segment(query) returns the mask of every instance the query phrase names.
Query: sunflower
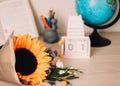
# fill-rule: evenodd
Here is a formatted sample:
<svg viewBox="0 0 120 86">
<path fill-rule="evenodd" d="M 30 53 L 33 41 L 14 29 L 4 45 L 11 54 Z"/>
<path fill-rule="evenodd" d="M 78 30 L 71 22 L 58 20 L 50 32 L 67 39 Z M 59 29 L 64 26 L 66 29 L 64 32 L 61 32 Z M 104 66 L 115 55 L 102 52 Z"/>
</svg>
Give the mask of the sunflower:
<svg viewBox="0 0 120 86">
<path fill-rule="evenodd" d="M 43 43 L 38 40 L 38 38 L 34 38 L 32 39 L 30 35 L 26 34 L 25 35 L 21 35 L 15 36 L 14 35 L 13 40 L 15 55 L 16 59 L 15 68 L 18 75 L 18 77 L 23 84 L 34 85 L 35 85 L 39 83 L 41 83 L 45 80 L 47 75 L 46 71 L 50 69 L 51 62 L 51 58 L 48 53 L 44 52 L 46 48 Z"/>
</svg>

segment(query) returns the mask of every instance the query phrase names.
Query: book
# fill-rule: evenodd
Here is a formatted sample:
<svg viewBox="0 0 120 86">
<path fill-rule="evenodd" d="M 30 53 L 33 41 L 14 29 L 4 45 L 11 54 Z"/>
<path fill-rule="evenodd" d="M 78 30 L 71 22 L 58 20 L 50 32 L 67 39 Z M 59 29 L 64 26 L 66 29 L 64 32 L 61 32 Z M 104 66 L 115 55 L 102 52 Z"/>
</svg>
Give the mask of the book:
<svg viewBox="0 0 120 86">
<path fill-rule="evenodd" d="M 14 31 L 14 35 L 23 34 L 29 34 L 33 37 L 38 37 L 39 35 L 38 36 L 38 32 L 35 22 L 34 17 L 32 11 L 30 7 L 29 1 L 27 0 L 9 0 L 5 1 L 2 1 L 0 4 L 0 35 L 1 33 L 0 38 L 0 43 L 5 43 L 5 42 L 8 38 L 10 34 Z"/>
</svg>

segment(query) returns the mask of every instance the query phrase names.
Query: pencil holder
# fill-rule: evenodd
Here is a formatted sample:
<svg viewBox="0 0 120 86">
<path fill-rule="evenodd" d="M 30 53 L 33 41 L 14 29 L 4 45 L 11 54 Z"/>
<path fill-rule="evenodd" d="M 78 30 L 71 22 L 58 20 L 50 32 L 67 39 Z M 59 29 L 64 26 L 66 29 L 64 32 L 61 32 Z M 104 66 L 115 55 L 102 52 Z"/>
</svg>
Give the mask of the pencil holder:
<svg viewBox="0 0 120 86">
<path fill-rule="evenodd" d="M 48 43 L 55 43 L 59 41 L 59 36 L 57 30 L 55 29 L 49 28 L 51 29 L 45 29 L 43 35 L 43 40 Z"/>
</svg>

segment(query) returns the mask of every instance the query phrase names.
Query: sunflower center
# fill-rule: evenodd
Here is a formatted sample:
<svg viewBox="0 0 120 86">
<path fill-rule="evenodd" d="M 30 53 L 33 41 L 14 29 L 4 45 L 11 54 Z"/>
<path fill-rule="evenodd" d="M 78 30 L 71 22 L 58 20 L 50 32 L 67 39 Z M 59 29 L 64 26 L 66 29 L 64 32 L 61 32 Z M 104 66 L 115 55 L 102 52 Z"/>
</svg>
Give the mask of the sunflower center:
<svg viewBox="0 0 120 86">
<path fill-rule="evenodd" d="M 16 67 L 16 72 L 19 72 L 23 75 L 27 75 L 31 74 L 35 71 L 37 66 L 37 62 L 36 58 L 29 50 L 22 48 L 18 49 L 16 49 L 15 52 L 16 60 L 15 69 Z"/>
</svg>

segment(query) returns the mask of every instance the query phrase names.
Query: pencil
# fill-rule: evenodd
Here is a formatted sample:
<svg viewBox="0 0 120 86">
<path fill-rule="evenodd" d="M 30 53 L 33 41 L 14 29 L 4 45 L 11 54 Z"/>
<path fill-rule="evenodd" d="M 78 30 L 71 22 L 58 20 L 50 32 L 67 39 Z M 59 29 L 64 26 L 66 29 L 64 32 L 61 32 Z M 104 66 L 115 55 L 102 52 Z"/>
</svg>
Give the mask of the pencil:
<svg viewBox="0 0 120 86">
<path fill-rule="evenodd" d="M 41 20 L 44 25 L 46 29 L 50 29 L 50 27 L 46 20 L 44 16 L 41 16 Z"/>
</svg>

